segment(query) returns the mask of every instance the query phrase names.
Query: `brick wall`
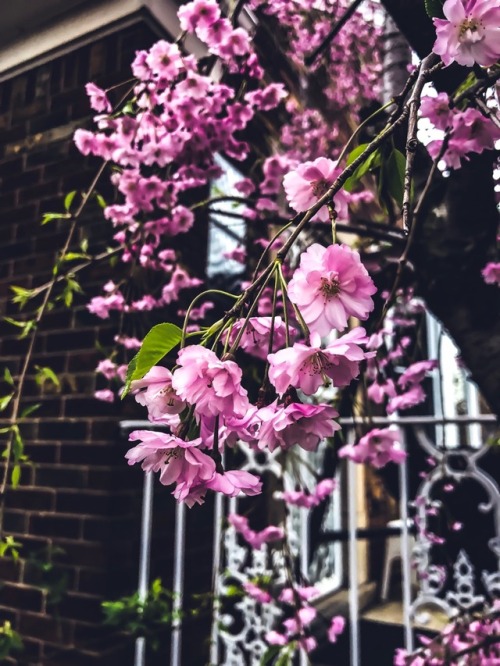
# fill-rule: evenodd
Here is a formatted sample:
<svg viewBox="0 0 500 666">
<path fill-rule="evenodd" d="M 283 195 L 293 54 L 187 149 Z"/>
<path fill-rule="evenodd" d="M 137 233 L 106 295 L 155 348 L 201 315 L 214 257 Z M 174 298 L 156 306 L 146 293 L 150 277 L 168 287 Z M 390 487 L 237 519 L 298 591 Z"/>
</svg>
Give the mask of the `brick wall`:
<svg viewBox="0 0 500 666">
<path fill-rule="evenodd" d="M 98 266 L 81 275 L 86 298 L 81 297 L 71 311 L 56 308 L 45 316 L 37 338 L 33 363 L 52 367 L 62 381 L 59 392 L 47 384 L 42 391 L 30 375 L 23 404 L 42 403 L 38 412 L 23 422 L 22 431 L 31 463 L 23 466 L 20 488 L 8 491 L 5 507 L 5 530 L 23 544 L 19 561 L 0 557 L 0 621 L 10 619 L 23 637 L 26 651 L 13 663 L 49 666 L 53 664 L 125 666 L 132 663 L 133 646 L 122 637 L 118 638 L 101 627 L 100 601 L 133 591 L 137 575 L 141 472 L 125 466 L 123 456 L 127 444 L 119 439 L 118 422 L 134 406 L 105 404 L 92 398 L 96 385 L 94 367 L 103 356 L 95 345 L 110 345 L 116 332 L 113 324 L 102 323 L 87 312 L 84 304 L 109 275 L 109 266 Z M 16 313 L 8 301 L 10 283 L 31 287 L 48 279 L 55 252 L 66 238 L 65 222 L 39 227 L 42 213 L 62 209 L 62 196 L 73 189 L 84 190 L 92 180 L 99 163 L 78 154 L 71 141 L 75 127 L 84 125 L 90 112 L 83 86 L 90 79 L 105 87 L 130 77 L 129 66 L 134 50 L 153 44 L 154 36 L 147 28 L 137 26 L 106 38 L 6 82 L 0 88 L 0 314 Z M 35 560 L 46 550 L 61 549 L 56 570 L 67 578 L 67 595 L 54 607 L 43 588 L 43 576 Z M 27 342 L 16 338 L 16 329 L 2 321 L 0 325 L 1 366 L 7 365 L 14 376 L 18 373 Z M 98 209 L 90 207 L 82 219 L 81 233 L 89 237 L 92 250 L 104 247 L 109 230 Z M 164 554 L 172 538 L 167 526 L 155 540 Z M 172 525 L 173 502 L 159 514 L 164 525 Z M 172 569 L 163 565 L 172 558 L 163 554 L 162 566 L 155 565 L 154 573 Z M 111 196 L 105 183 L 98 187 L 104 195 Z"/>
</svg>

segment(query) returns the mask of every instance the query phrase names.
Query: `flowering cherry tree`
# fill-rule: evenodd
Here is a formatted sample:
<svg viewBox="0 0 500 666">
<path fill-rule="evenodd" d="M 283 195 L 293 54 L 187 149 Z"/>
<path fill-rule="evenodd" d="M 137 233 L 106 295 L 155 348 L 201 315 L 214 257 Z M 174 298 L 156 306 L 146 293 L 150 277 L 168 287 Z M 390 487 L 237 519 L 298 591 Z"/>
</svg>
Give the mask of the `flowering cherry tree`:
<svg viewBox="0 0 500 666">
<path fill-rule="evenodd" d="M 240 3 L 226 16 L 216 0 L 192 0 L 178 10 L 181 32 L 174 44 L 163 40 L 136 55 L 132 65 L 133 82 L 121 99 L 91 82 L 86 86 L 95 126 L 75 131 L 77 149 L 113 166 L 111 178 L 119 195 L 116 203 L 102 203 L 115 245 L 105 257 L 116 254 L 132 276 L 152 274 L 158 287 L 129 295 L 128 280 L 109 280 L 87 308 L 101 319 L 178 308 L 176 322 L 159 323 L 141 340 L 125 329 L 116 337 L 117 349 L 96 368 L 108 386 L 95 394 L 102 400 L 134 397 L 157 429 L 133 431 L 127 461 L 157 474 L 179 503 L 202 504 L 208 493 L 252 497 L 262 492 L 264 482 L 254 474 L 227 465 L 225 452 L 242 442 L 256 451 L 282 451 L 283 467 L 296 447 L 311 452 L 341 429 L 338 420 L 341 389 L 358 387 L 364 401 L 392 414 L 424 402 L 423 380 L 437 367 L 436 359 L 414 360 L 411 334 L 423 307 L 416 296 L 425 296 L 451 330 L 493 410 L 498 410 L 500 370 L 491 379 L 481 366 L 486 351 L 473 349 L 478 333 L 470 327 L 471 313 L 457 315 L 438 299 L 435 284 L 450 277 L 428 280 L 437 247 L 447 243 L 448 223 L 453 224 L 453 203 L 441 230 L 437 212 L 465 171 L 479 164 L 491 187 L 493 150 L 500 133 L 494 89 L 500 74 L 500 10 L 495 0 L 449 0 L 418 5 L 435 32 L 432 49 L 409 74 L 407 85 L 380 106 L 382 63 L 380 5 L 368 2 L 362 10 L 336 3 L 249 0 L 248 9 L 258 24 L 280 26 L 281 45 L 298 79 L 289 86 L 268 76 L 268 64 L 240 20 L 245 3 Z M 176 240 L 194 228 L 202 211 L 222 212 L 216 205 L 226 199 L 238 205 L 235 214 L 260 231 L 260 238 L 231 254 L 233 259 L 254 264 L 239 292 L 206 287 L 192 274 Z M 310 601 L 317 592 L 303 581 L 293 579 L 293 567 L 285 557 L 291 585 L 278 591 L 257 581 L 246 584 L 244 592 L 262 604 L 274 597 L 289 609 L 289 617 L 266 638 L 286 658 L 317 646 L 310 627 L 317 614 Z M 338 455 L 379 468 L 406 459 L 397 430 L 368 427 L 355 443 L 342 446 Z M 498 303 L 499 267 L 496 252 L 496 227 L 489 216 L 479 224 L 482 240 L 469 265 L 468 281 Z M 272 524 L 257 532 L 247 517 L 233 514 L 228 522 L 254 550 L 268 544 L 286 550 L 286 526 Z M 286 504 L 308 508 L 317 506 L 333 492 L 335 483 L 328 478 L 280 492 Z M 242 165 L 236 195 L 207 196 L 209 183 L 221 175 L 220 155 Z M 486 650 L 495 620 L 483 619 L 477 632 L 472 624 L 450 629 L 447 636 L 466 636 L 456 650 Z M 51 281 L 37 290 L 16 293 L 19 303 L 43 293 L 45 300 L 31 327 L 22 330 L 33 342 L 37 325 L 65 277 L 60 262 Z M 20 465 L 19 400 L 31 351 L 11 395 L 14 407 L 6 458 Z M 395 664 L 445 664 L 443 655 L 430 644 L 414 656 L 398 653 Z M 261 155 L 251 143 L 258 123 L 269 123 L 274 139 Z M 93 191 L 91 187 L 75 209 L 72 196 L 64 203 L 73 228 Z M 496 309 L 492 341 L 488 348 L 495 359 L 500 359 L 500 325 Z M 432 139 L 421 147 L 417 133 L 420 117 L 432 128 Z M 344 619 L 334 616 L 327 633 L 333 643 L 344 629 Z M 187 37 L 201 42 L 203 55 L 197 58 L 187 50 Z M 215 297 L 226 304 L 220 317 L 211 317 Z M 326 385 L 335 389 L 335 402 L 323 398 Z M 245 368 L 252 362 L 258 378 L 249 381 Z M 455 86 L 441 83 L 453 66 Z M 197 293 L 186 310 L 181 303 L 196 289 Z M 304 105 L 306 79 L 313 104 Z M 62 255 L 69 254 L 72 231 Z M 457 308 L 467 303 L 460 293 Z"/>
</svg>

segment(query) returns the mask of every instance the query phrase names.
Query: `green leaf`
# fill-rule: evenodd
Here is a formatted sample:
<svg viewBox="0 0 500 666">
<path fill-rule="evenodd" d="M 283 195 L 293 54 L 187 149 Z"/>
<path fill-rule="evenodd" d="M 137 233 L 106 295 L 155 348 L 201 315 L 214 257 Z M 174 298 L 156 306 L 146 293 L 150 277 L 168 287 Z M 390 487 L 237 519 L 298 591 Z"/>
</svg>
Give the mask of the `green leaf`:
<svg viewBox="0 0 500 666">
<path fill-rule="evenodd" d="M 36 411 L 37 410 L 41 407 L 41 403 L 37 403 L 29 406 L 25 408 L 21 411 L 20 418 L 25 418 Z"/>
<path fill-rule="evenodd" d="M 143 378 L 145 374 L 176 346 L 180 341 L 183 333 L 179 327 L 169 323 L 163 323 L 153 327 L 144 338 L 142 345 L 138 352 L 129 365 L 124 389 L 122 393 L 122 399 L 129 392 L 132 381 Z"/>
<path fill-rule="evenodd" d="M 21 475 L 21 467 L 18 463 L 12 468 L 11 477 L 11 483 L 13 488 L 17 488 L 19 484 Z"/>
<path fill-rule="evenodd" d="M 24 445 L 18 426 L 14 426 L 13 430 L 14 434 L 14 438 L 12 444 L 12 453 L 15 464 L 22 458 L 24 451 Z"/>
<path fill-rule="evenodd" d="M 64 201 L 64 207 L 67 212 L 69 212 L 74 199 L 78 191 L 74 190 L 73 190 L 66 195 Z"/>
<path fill-rule="evenodd" d="M 11 394 L 0 398 L 0 411 L 4 411 L 12 399 L 14 394 Z"/>
<path fill-rule="evenodd" d="M 387 185 L 389 193 L 400 206 L 402 205 L 404 193 L 404 185 L 406 162 L 405 156 L 399 150 L 394 149 L 389 156 L 383 167 L 385 174 L 385 181 Z"/>
<path fill-rule="evenodd" d="M 437 17 L 438 18 L 444 18 L 443 7 L 443 2 L 440 0 L 424 0 L 425 8 L 427 15 L 431 18 Z"/>
<path fill-rule="evenodd" d="M 9 317 L 5 316 L 2 318 L 8 323 L 19 328 L 24 328 L 26 324 L 27 323 L 23 321 L 19 321 Z"/>
<path fill-rule="evenodd" d="M 35 380 L 37 384 L 43 388 L 46 382 L 52 383 L 55 387 L 60 388 L 60 383 L 59 378 L 51 368 L 47 366 L 43 366 L 35 365 L 37 372 L 35 376 Z"/>
<path fill-rule="evenodd" d="M 261 658 L 260 666 L 266 666 L 271 663 L 274 658 L 277 657 L 282 647 L 274 645 L 268 648 Z"/>
<path fill-rule="evenodd" d="M 348 166 L 365 151 L 369 144 L 367 143 L 363 143 L 353 149 L 349 154 L 346 161 L 346 166 Z"/>
<path fill-rule="evenodd" d="M 9 288 L 14 292 L 14 296 L 12 298 L 12 302 L 19 303 L 22 308 L 33 295 L 33 290 L 28 289 L 13 285 Z"/>
<path fill-rule="evenodd" d="M 3 378 L 5 382 L 12 386 L 14 386 L 14 381 L 10 371 L 8 367 L 4 367 L 4 373 Z"/>
<path fill-rule="evenodd" d="M 101 195 L 97 193 L 96 192 L 95 197 L 99 206 L 104 209 L 105 207 L 106 209 L 107 204 L 105 200 L 102 195 Z"/>
<path fill-rule="evenodd" d="M 45 213 L 42 218 L 41 224 L 44 225 L 53 220 L 58 219 L 68 219 L 70 216 L 66 213 Z"/>
<path fill-rule="evenodd" d="M 346 191 L 350 192 L 358 181 L 367 173 L 381 166 L 382 160 L 382 153 L 377 149 L 366 158 L 356 169 L 352 175 L 348 178 L 343 187 Z M 362 154 L 369 144 L 362 144 L 355 148 L 349 155 L 347 161 L 347 165 L 351 164 L 356 159 Z"/>
<path fill-rule="evenodd" d="M 83 253 L 69 252 L 68 252 L 60 259 L 65 262 L 66 262 L 78 260 L 87 260 L 90 258 L 89 255 Z"/>
</svg>

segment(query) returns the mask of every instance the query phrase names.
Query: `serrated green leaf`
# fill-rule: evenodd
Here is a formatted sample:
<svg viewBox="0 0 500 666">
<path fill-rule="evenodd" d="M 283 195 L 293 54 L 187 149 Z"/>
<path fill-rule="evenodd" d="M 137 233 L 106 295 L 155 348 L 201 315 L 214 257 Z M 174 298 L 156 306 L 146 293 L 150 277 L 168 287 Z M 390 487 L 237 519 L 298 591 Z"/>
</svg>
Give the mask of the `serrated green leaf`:
<svg viewBox="0 0 500 666">
<path fill-rule="evenodd" d="M 143 378 L 145 374 L 179 344 L 182 336 L 182 331 L 178 326 L 168 323 L 155 325 L 148 333 L 144 339 L 140 349 L 129 365 L 124 389 L 122 394 L 122 398 L 129 392 L 132 381 Z M 134 364 L 132 371 L 130 371 L 130 366 Z"/>
<path fill-rule="evenodd" d="M 443 2 L 440 0 L 424 0 L 425 8 L 427 15 L 431 18 L 444 18 L 443 7 Z"/>
<path fill-rule="evenodd" d="M 14 386 L 14 381 L 10 371 L 8 367 L 5 367 L 3 377 L 4 381 L 8 383 L 9 385 Z"/>
<path fill-rule="evenodd" d="M 13 466 L 11 474 L 11 484 L 13 488 L 17 488 L 19 484 L 21 476 L 21 466 L 17 464 Z"/>
<path fill-rule="evenodd" d="M 64 207 L 67 212 L 69 212 L 74 199 L 78 191 L 74 190 L 73 190 L 66 195 L 64 201 Z"/>
<path fill-rule="evenodd" d="M 402 205 L 404 193 L 404 186 L 406 162 L 405 156 L 399 150 L 394 149 L 384 164 L 383 168 L 385 176 L 385 180 L 389 193 L 400 206 Z"/>
<path fill-rule="evenodd" d="M 5 410 L 12 399 L 14 394 L 9 394 L 9 395 L 1 397 L 0 400 L 0 411 L 4 411 Z"/>
</svg>

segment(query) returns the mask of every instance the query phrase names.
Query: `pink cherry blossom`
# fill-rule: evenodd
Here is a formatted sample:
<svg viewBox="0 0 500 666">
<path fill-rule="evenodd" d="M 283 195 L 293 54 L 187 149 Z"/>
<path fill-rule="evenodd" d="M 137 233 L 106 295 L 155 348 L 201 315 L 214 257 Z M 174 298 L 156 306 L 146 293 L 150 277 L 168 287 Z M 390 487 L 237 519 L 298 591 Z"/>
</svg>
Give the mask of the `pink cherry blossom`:
<svg viewBox="0 0 500 666">
<path fill-rule="evenodd" d="M 272 599 L 271 595 L 267 591 L 263 590 L 259 587 L 250 581 L 245 581 L 242 585 L 243 589 L 249 596 L 255 600 L 260 603 L 270 603 Z"/>
<path fill-rule="evenodd" d="M 275 526 L 269 526 L 260 531 L 256 532 L 249 527 L 248 520 L 246 517 L 236 514 L 229 514 L 228 519 L 229 523 L 235 528 L 236 532 L 240 533 L 246 541 L 250 544 L 253 549 L 260 550 L 263 544 L 281 540 L 285 535 L 283 528 Z"/>
<path fill-rule="evenodd" d="M 488 262 L 484 268 L 481 273 L 486 284 L 495 285 L 500 286 L 500 262 Z"/>
<path fill-rule="evenodd" d="M 292 403 L 286 407 L 278 406 L 276 401 L 270 405 L 259 410 L 258 415 L 262 422 L 261 428 L 256 436 L 257 446 L 261 449 L 268 448 L 272 451 L 279 447 L 287 449 L 296 444 L 308 451 L 314 451 L 322 439 L 332 436 L 340 427 L 333 419 L 339 415 L 334 408 L 324 404 L 314 405 L 310 404 Z"/>
<path fill-rule="evenodd" d="M 454 61 L 464 66 L 471 67 L 476 63 L 485 67 L 494 65 L 500 57 L 500 7 L 497 0 L 446 0 L 443 6 L 443 11 L 446 19 L 433 18 L 437 37 L 432 50 L 441 57 L 445 65 L 450 65 Z"/>
<path fill-rule="evenodd" d="M 393 379 L 388 379 L 381 382 L 376 381 L 368 387 L 367 394 L 370 399 L 377 404 L 382 404 L 386 398 L 391 398 L 396 396 L 396 388 Z"/>
<path fill-rule="evenodd" d="M 423 361 L 419 361 L 412 364 L 405 370 L 398 380 L 398 385 L 404 389 L 415 384 L 420 384 L 427 375 L 427 373 L 438 367 L 438 360 L 425 360 Z"/>
<path fill-rule="evenodd" d="M 108 113 L 112 111 L 112 107 L 106 95 L 106 92 L 93 83 L 87 83 L 85 87 L 86 92 L 90 99 L 90 104 L 92 108 L 98 112 L 104 112 Z"/>
<path fill-rule="evenodd" d="M 343 330 L 347 325 L 349 315 L 363 320 L 367 318 L 374 306 L 371 296 L 376 292 L 375 285 L 362 264 L 358 253 L 345 245 L 332 245 L 326 248 L 318 244 L 313 244 L 302 254 L 299 267 L 295 272 L 288 288 L 290 299 L 298 306 L 303 317 L 312 332 L 324 336 L 334 329 Z"/>
<path fill-rule="evenodd" d="M 236 497 L 241 493 L 251 497 L 262 493 L 262 482 L 255 475 L 243 470 L 228 470 L 223 473 L 216 472 L 211 480 L 206 483 L 207 488 L 226 495 L 230 497 Z"/>
<path fill-rule="evenodd" d="M 201 442 L 200 438 L 193 440 L 185 441 L 173 435 L 159 432 L 141 430 L 132 432 L 129 437 L 129 441 L 139 441 L 139 444 L 128 451 L 125 456 L 131 465 L 142 461 L 142 470 L 147 471 L 160 472 L 160 482 L 164 485 L 176 484 L 173 494 L 178 501 L 183 501 L 190 507 L 196 502 L 201 504 L 205 493 L 207 489 L 206 482 L 212 479 L 215 473 L 215 463 L 213 459 L 198 449 Z"/>
<path fill-rule="evenodd" d="M 270 315 L 266 317 L 252 317 L 248 321 L 240 341 L 239 346 L 248 353 L 259 358 L 264 360 L 267 358 L 271 328 L 273 325 L 273 319 Z M 284 322 L 281 316 L 274 316 L 273 341 L 273 349 L 278 349 L 284 345 L 286 340 L 286 331 Z M 234 323 L 229 334 L 229 344 L 233 344 L 245 320 L 241 319 Z"/>
<path fill-rule="evenodd" d="M 291 347 L 279 351 L 274 354 L 269 354 L 268 359 L 270 364 L 269 377 L 281 397 L 286 392 L 289 386 L 300 388 L 306 395 L 313 395 L 321 385 L 331 379 L 336 387 L 347 386 L 359 373 L 359 363 L 367 357 L 359 345 L 367 342 L 364 328 L 356 328 L 322 349 L 319 335 L 315 334 L 311 335 L 311 346 L 300 343 L 296 343 Z"/>
<path fill-rule="evenodd" d="M 328 630 L 328 640 L 334 644 L 337 640 L 338 636 L 343 633 L 345 626 L 345 618 L 341 616 L 334 616 L 331 621 L 330 626 Z"/>
<path fill-rule="evenodd" d="M 424 390 L 419 384 L 415 384 L 408 390 L 404 393 L 396 396 L 390 399 L 387 406 L 387 413 L 391 414 L 398 410 L 406 410 L 424 402 L 426 395 Z"/>
<path fill-rule="evenodd" d="M 301 490 L 289 491 L 285 491 L 282 493 L 282 497 L 287 504 L 289 504 L 305 508 L 311 508 L 317 506 L 327 497 L 331 494 L 336 487 L 336 481 L 333 479 L 324 479 L 313 489 L 307 492 Z"/>
<path fill-rule="evenodd" d="M 246 390 L 242 388 L 241 383 L 242 371 L 234 361 L 221 361 L 214 352 L 199 345 L 191 345 L 179 351 L 177 362 L 179 367 L 174 371 L 172 379 L 172 386 L 180 398 L 195 406 L 195 411 L 198 415 L 215 416 L 222 414 L 240 417 L 244 416 L 250 408 Z"/>
<path fill-rule="evenodd" d="M 100 361 L 96 369 L 96 372 L 103 374 L 106 379 L 110 380 L 116 377 L 117 371 L 117 365 L 109 359 L 105 359 Z"/>
<path fill-rule="evenodd" d="M 172 387 L 172 374 L 168 369 L 161 366 L 153 366 L 143 378 L 139 380 L 135 380 L 131 382 L 131 391 L 135 394 L 135 398 L 138 403 L 147 408 L 149 421 L 158 422 L 175 423 L 176 419 L 172 420 L 172 416 L 176 416 L 182 412 L 186 405 L 185 401 L 181 400 Z"/>
<path fill-rule="evenodd" d="M 326 193 L 337 177 L 341 173 L 341 169 L 337 166 L 337 162 L 320 156 L 317 160 L 301 163 L 293 170 L 288 172 L 283 179 L 283 184 L 287 199 L 292 209 L 298 212 L 304 212 L 314 205 L 322 195 Z M 338 220 L 348 220 L 348 199 L 342 190 L 333 197 Z M 323 222 L 328 222 L 329 214 L 327 206 L 323 206 L 317 213 L 315 218 Z"/>
<path fill-rule="evenodd" d="M 374 428 L 360 439 L 358 445 L 346 445 L 339 450 L 339 456 L 348 458 L 354 462 L 359 463 L 367 463 L 372 465 L 377 468 L 383 467 L 390 462 L 400 463 L 404 461 L 406 457 L 406 453 L 401 447 L 399 431 L 388 428 L 382 429 Z"/>
<path fill-rule="evenodd" d="M 95 398 L 104 402 L 108 402 L 111 403 L 115 401 L 115 395 L 113 391 L 109 389 L 105 389 L 101 390 L 98 390 L 94 392 L 94 396 Z"/>
</svg>

